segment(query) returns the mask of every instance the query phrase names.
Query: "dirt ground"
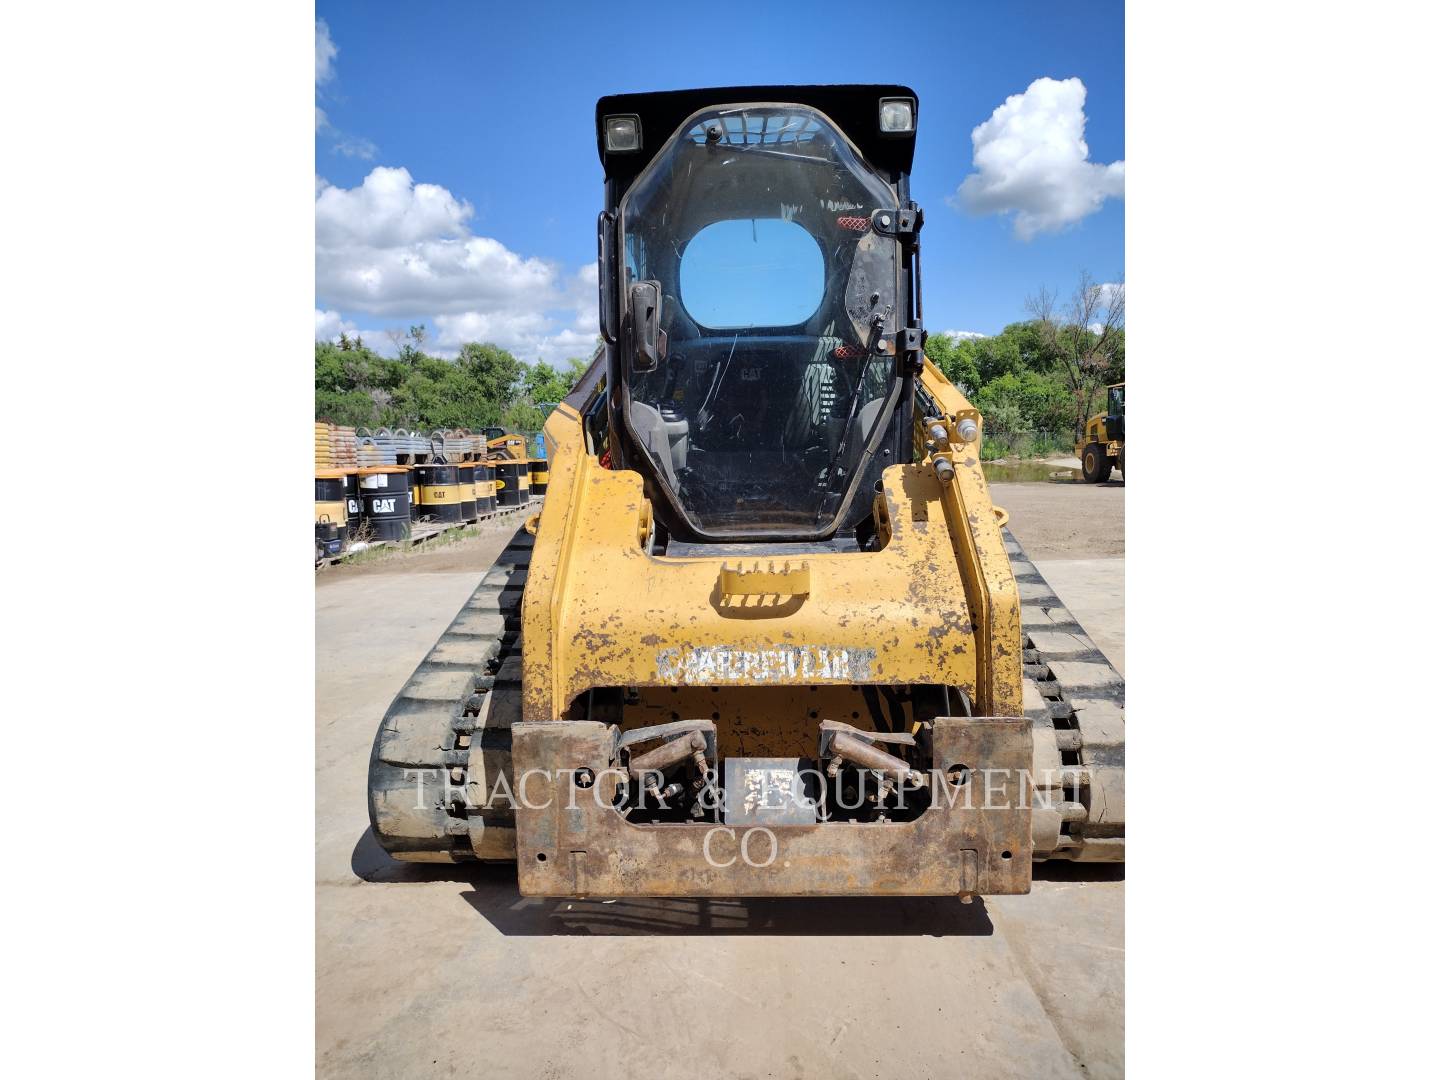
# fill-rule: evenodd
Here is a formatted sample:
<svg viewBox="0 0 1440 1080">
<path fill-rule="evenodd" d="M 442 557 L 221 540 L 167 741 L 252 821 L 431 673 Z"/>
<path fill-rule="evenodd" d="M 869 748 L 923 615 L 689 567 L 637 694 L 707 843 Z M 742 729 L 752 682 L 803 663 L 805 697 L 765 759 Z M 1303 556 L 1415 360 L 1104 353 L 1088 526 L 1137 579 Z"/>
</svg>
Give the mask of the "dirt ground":
<svg viewBox="0 0 1440 1080">
<path fill-rule="evenodd" d="M 316 574 L 316 1051 L 319 1076 L 692 1077 L 1120 1077 L 1124 1070 L 1124 868 L 1041 864 L 1029 895 L 979 899 L 729 900 L 543 900 L 520 897 L 510 866 L 418 866 L 391 861 L 369 835 L 365 790 L 369 750 L 384 709 L 504 545 L 512 528 L 491 530 L 448 547 Z M 1011 509 L 1014 533 L 1097 642 L 1123 643 L 1123 558 L 1096 558 L 1088 544 L 1123 553 L 1123 489 L 996 484 L 995 499 Z M 1053 519 L 1076 512 L 1110 523 L 1067 524 Z"/>
<path fill-rule="evenodd" d="M 1010 512 L 1009 528 L 1032 560 L 1122 557 L 1125 553 L 1124 530 L 1125 486 L 1123 480 L 1099 484 L 1058 480 L 1039 483 L 990 483 L 992 500 Z"/>
<path fill-rule="evenodd" d="M 352 578 L 399 573 L 444 573 L 472 570 L 477 564 L 477 559 L 483 559 L 486 568 L 524 518 L 517 514 L 506 519 L 479 523 L 413 547 L 379 549 L 374 555 L 359 561 L 346 561 L 317 569 L 317 587 Z"/>
</svg>

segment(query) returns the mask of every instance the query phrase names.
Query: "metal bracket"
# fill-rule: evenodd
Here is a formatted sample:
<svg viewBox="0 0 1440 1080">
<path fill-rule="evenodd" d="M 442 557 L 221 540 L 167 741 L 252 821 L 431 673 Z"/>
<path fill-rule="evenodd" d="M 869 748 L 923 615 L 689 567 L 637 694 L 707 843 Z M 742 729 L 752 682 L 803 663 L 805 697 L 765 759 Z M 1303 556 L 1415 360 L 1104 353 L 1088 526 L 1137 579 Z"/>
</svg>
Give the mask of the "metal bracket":
<svg viewBox="0 0 1440 1080">
<path fill-rule="evenodd" d="M 918 375 L 923 369 L 923 352 L 925 332 L 921 326 L 901 328 L 896 334 L 896 355 L 901 358 L 904 370 L 913 375 Z"/>
<path fill-rule="evenodd" d="M 877 234 L 903 240 L 913 241 L 923 225 L 923 211 L 912 203 L 909 207 L 898 210 L 880 208 L 873 211 L 870 216 L 871 227 Z"/>
</svg>

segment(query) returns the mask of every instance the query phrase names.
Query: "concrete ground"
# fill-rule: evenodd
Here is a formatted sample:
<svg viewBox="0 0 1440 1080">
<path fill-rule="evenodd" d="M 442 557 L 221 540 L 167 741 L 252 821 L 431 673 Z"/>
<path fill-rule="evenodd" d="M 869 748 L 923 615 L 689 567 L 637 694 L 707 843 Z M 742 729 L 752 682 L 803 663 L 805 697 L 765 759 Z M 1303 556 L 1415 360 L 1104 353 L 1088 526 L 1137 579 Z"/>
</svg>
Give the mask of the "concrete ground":
<svg viewBox="0 0 1440 1080">
<path fill-rule="evenodd" d="M 1032 560 L 1064 604 L 1074 615 L 1113 666 L 1124 676 L 1124 558 L 1067 560 L 1047 559 Z"/>
<path fill-rule="evenodd" d="M 1042 483 L 991 483 L 992 498 L 1010 513 L 1009 528 L 1032 561 L 1116 669 L 1124 675 L 1124 482 L 1114 480 L 1098 486 L 1060 479 Z"/>
<path fill-rule="evenodd" d="M 551 901 L 521 898 L 510 867 L 415 867 L 390 860 L 367 834 L 366 766 L 375 729 L 390 700 L 472 590 L 508 537 L 497 532 L 463 541 L 433 559 L 411 557 L 318 576 L 316 594 L 317 672 L 317 1068 L 320 1076 L 423 1076 L 872 1077 L 1111 1077 L 1123 1075 L 1124 873 L 1115 867 L 1038 866 L 1032 894 L 961 903 L 952 899 Z M 1012 531 L 1113 662 L 1123 665 L 1123 559 L 1045 558 L 1064 549 L 1031 544 L 1012 507 Z"/>
</svg>

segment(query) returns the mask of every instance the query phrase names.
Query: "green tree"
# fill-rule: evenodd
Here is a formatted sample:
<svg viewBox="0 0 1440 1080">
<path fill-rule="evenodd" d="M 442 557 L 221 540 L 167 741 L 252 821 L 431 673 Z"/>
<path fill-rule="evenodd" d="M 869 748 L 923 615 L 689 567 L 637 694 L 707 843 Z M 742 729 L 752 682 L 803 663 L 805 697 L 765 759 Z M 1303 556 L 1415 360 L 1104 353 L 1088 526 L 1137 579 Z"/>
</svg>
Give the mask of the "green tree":
<svg viewBox="0 0 1440 1080">
<path fill-rule="evenodd" d="M 1071 399 L 1063 382 L 1055 374 L 1024 370 L 1018 373 L 1009 372 L 982 387 L 971 400 L 985 417 L 989 430 L 1010 432 L 1029 431 L 1064 431 L 1069 425 Z"/>
<path fill-rule="evenodd" d="M 459 362 L 430 356 L 423 356 L 414 363 L 397 395 L 396 403 L 412 425 L 426 431 L 439 428 L 482 427 L 497 423 L 500 412 L 510 399 L 497 396 L 466 367 Z"/>
<path fill-rule="evenodd" d="M 499 408 L 515 399 L 522 385 L 525 365 L 507 351 L 492 344 L 471 342 L 462 345 L 456 363 L 474 382 L 481 396 Z"/>
<path fill-rule="evenodd" d="M 510 431 L 531 433 L 540 430 L 544 425 L 546 414 L 542 409 L 528 402 L 515 402 L 504 409 L 500 415 L 500 425 Z"/>
<path fill-rule="evenodd" d="M 926 356 L 940 369 L 947 379 L 958 387 L 969 397 L 980 387 L 980 372 L 975 360 L 975 339 L 957 339 L 942 333 L 932 333 L 927 336 L 925 347 Z"/>
<path fill-rule="evenodd" d="M 541 361 L 526 370 L 523 381 L 526 395 L 534 406 L 543 403 L 556 403 L 562 400 L 569 392 L 573 385 L 573 381 L 560 373 L 547 363 Z"/>
<path fill-rule="evenodd" d="M 1071 420 L 1077 441 L 1082 435 L 1086 419 L 1094 413 L 1106 385 L 1124 376 L 1124 345 L 1125 291 L 1123 282 L 1103 285 L 1096 283 L 1087 271 L 1082 271 L 1079 283 L 1070 300 L 1062 307 L 1057 304 L 1055 293 L 1043 288 L 1027 300 L 1040 346 L 1064 377 L 1072 402 Z"/>
<path fill-rule="evenodd" d="M 588 369 L 593 358 L 571 357 L 566 362 L 566 368 L 564 375 L 570 390 L 573 390 Z"/>
</svg>

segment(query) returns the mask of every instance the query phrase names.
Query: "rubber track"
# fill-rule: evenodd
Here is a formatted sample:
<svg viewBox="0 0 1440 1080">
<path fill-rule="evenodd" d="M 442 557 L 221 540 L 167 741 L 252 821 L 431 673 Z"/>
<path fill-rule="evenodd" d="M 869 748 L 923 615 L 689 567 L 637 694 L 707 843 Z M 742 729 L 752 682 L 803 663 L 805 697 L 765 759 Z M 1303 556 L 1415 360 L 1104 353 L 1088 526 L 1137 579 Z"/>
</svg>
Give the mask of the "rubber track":
<svg viewBox="0 0 1440 1080">
<path fill-rule="evenodd" d="M 1035 810 L 1036 859 L 1115 862 L 1124 860 L 1124 680 L 1056 595 L 1007 528 L 1003 536 L 1021 595 L 1024 644 L 1024 708 L 1032 723 L 1035 751 L 1032 773 L 1036 778 L 1052 777 L 1059 782 L 1036 793 L 1049 799 L 1045 814 Z"/>
<path fill-rule="evenodd" d="M 378 843 L 395 858 L 408 861 L 446 862 L 514 858 L 513 812 L 505 799 L 491 799 L 490 779 L 510 771 L 511 725 L 519 719 L 521 696 L 521 601 L 534 539 L 521 528 L 391 704 L 380 725 L 372 751 L 369 774 L 370 818 Z"/>
</svg>

